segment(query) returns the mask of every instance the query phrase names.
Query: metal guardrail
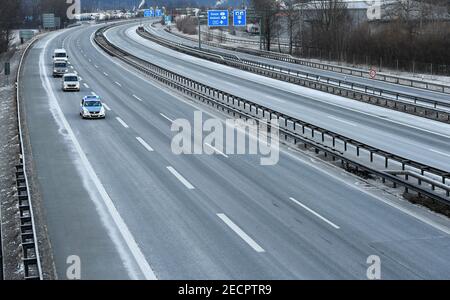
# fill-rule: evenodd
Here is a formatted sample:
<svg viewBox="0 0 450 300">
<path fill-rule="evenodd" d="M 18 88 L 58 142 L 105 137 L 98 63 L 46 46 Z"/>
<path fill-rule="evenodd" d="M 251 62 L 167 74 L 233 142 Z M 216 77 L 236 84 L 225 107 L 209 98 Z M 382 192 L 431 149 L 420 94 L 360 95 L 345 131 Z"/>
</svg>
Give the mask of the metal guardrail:
<svg viewBox="0 0 450 300">
<path fill-rule="evenodd" d="M 450 94 L 450 85 L 441 84 L 420 80 L 416 80 L 409 78 L 400 76 L 385 74 L 381 72 L 377 74 L 375 78 L 371 78 L 369 70 L 363 70 L 355 68 L 312 61 L 294 57 L 288 54 L 283 54 L 270 51 L 264 51 L 242 47 L 237 47 L 235 48 L 217 43 L 206 41 L 201 42 L 214 47 L 227 49 L 272 59 L 296 64 L 328 71 L 375 80 L 411 87 L 443 93 Z M 168 32 L 179 37 L 195 41 L 195 39 L 179 34 L 166 30 Z"/>
<path fill-rule="evenodd" d="M 18 194 L 18 205 L 20 213 L 20 221 L 21 243 L 23 254 L 23 262 L 25 277 L 26 280 L 42 280 L 43 278 L 38 245 L 36 238 L 37 237 L 32 204 L 27 175 L 27 166 L 26 157 L 24 151 L 23 133 L 22 130 L 20 106 L 20 75 L 24 59 L 30 48 L 39 38 L 34 38 L 24 51 L 20 60 L 16 80 L 16 94 L 17 112 L 20 147 L 20 152 L 19 163 L 16 167 L 16 178 Z"/>
<path fill-rule="evenodd" d="M 260 40 L 252 40 L 246 39 L 232 38 L 224 36 L 222 36 L 209 32 L 202 31 L 202 36 L 206 38 L 211 38 L 231 43 L 242 44 L 252 45 L 256 45 L 260 46 L 261 42 Z M 287 40 L 281 41 L 275 40 L 271 40 L 271 44 L 274 48 L 278 48 L 279 47 L 285 49 L 289 49 L 290 47 L 289 43 Z M 293 42 L 292 46 L 294 49 L 299 47 L 300 46 Z"/>
<path fill-rule="evenodd" d="M 138 29 L 137 32 L 141 37 L 148 39 L 177 51 L 192 55 L 222 64 L 225 64 L 243 70 L 268 77 L 287 82 L 318 90 L 336 95 L 371 104 L 443 122 L 450 123 L 450 101 L 449 103 L 404 94 L 391 92 L 365 85 L 320 76 L 306 72 L 293 70 L 281 67 L 253 61 L 237 57 L 237 56 L 205 49 L 200 50 L 196 48 L 180 43 L 170 41 L 154 35 L 147 31 L 143 31 Z M 214 58 L 209 54 L 215 54 Z M 216 58 L 220 55 L 220 59 Z"/>
<path fill-rule="evenodd" d="M 262 123 L 275 117 L 279 120 L 279 129 L 284 139 L 295 144 L 300 143 L 330 158 L 335 161 L 339 161 L 344 168 L 358 172 L 363 172 L 404 187 L 409 191 L 413 191 L 419 194 L 449 205 L 450 201 L 448 193 L 450 186 L 448 182 L 450 178 L 449 172 L 425 165 L 359 142 L 339 134 L 292 117 L 256 103 L 230 94 L 169 70 L 165 68 L 141 59 L 109 42 L 103 34 L 109 26 L 98 29 L 95 35 L 95 41 L 104 51 L 134 67 L 138 70 L 163 84 L 187 95 L 235 116 L 252 119 Z M 434 190 L 423 185 L 418 185 L 389 173 L 389 171 L 408 171 L 427 177 L 429 181 L 435 183 L 433 187 L 439 190 Z M 385 170 L 379 170 L 380 163 L 384 166 Z M 442 182 L 443 186 L 439 186 L 438 182 Z"/>
</svg>

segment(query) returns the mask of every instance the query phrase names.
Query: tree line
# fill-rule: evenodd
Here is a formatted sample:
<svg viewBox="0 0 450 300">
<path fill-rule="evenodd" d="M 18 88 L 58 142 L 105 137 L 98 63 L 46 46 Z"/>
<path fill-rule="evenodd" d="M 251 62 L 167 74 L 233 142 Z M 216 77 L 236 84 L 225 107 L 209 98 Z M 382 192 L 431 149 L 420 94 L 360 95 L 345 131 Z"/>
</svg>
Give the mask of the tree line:
<svg viewBox="0 0 450 300">
<path fill-rule="evenodd" d="M 0 53 L 5 52 L 9 50 L 10 43 L 12 39 L 12 31 L 17 25 L 20 21 L 20 1 L 16 0 L 2 0 L 0 12 Z"/>
<path fill-rule="evenodd" d="M 348 2 L 340 0 L 322 0 L 318 1 L 300 0 L 287 0 L 283 1 L 267 0 L 251 0 L 251 6 L 258 16 L 260 22 L 265 50 L 275 50 L 282 36 L 287 38 L 289 42 L 288 53 L 306 57 L 312 57 L 343 61 L 350 63 L 365 63 L 375 65 L 386 66 L 413 71 L 430 71 L 450 74 L 450 6 L 450 0 L 400 0 L 392 2 L 384 2 L 381 10 L 382 18 L 378 20 L 367 20 L 363 21 L 355 20 L 355 14 L 348 7 Z"/>
</svg>

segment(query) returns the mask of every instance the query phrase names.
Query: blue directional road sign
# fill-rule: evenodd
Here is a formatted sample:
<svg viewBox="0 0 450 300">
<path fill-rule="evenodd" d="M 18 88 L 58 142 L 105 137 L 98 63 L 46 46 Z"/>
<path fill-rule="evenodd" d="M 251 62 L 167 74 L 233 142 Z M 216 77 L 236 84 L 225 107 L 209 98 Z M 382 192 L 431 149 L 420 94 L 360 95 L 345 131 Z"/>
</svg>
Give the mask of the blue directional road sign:
<svg viewBox="0 0 450 300">
<path fill-rule="evenodd" d="M 151 10 L 150 9 L 146 9 L 145 11 L 144 9 L 144 17 L 151 17 L 152 15 L 151 14 Z"/>
<path fill-rule="evenodd" d="M 162 10 L 160 9 L 156 9 L 155 14 L 157 17 L 163 16 L 162 15 Z"/>
<path fill-rule="evenodd" d="M 233 25 L 236 26 L 246 26 L 246 10 L 234 10 L 233 13 Z"/>
<path fill-rule="evenodd" d="M 211 10 L 209 11 L 208 12 L 208 26 L 227 26 L 229 25 L 228 22 L 229 17 L 228 12 L 227 10 Z"/>
</svg>

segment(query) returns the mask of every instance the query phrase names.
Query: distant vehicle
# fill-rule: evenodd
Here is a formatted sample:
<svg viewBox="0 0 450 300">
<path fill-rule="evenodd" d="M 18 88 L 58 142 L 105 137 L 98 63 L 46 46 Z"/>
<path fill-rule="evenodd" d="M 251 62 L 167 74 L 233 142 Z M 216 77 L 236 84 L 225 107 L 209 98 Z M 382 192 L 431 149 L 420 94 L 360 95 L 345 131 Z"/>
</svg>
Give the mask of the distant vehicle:
<svg viewBox="0 0 450 300">
<path fill-rule="evenodd" d="M 65 49 L 55 49 L 54 52 L 53 56 L 52 56 L 54 61 L 57 60 L 63 60 L 67 62 L 69 57 L 68 57 L 67 53 Z"/>
<path fill-rule="evenodd" d="M 67 73 L 63 75 L 62 84 L 62 90 L 65 91 L 80 91 L 80 84 L 79 79 L 77 75 L 73 73 Z"/>
<path fill-rule="evenodd" d="M 106 117 L 105 113 L 105 109 L 100 99 L 100 97 L 96 96 L 84 96 L 80 104 L 80 115 L 83 119 L 88 118 L 104 118 Z"/>
<path fill-rule="evenodd" d="M 253 34 L 255 35 L 260 33 L 260 28 L 259 24 L 255 23 L 256 24 L 247 24 L 246 29 L 246 30 L 249 34 Z"/>
<path fill-rule="evenodd" d="M 68 72 L 67 61 L 63 60 L 55 60 L 53 63 L 53 77 L 63 76 L 64 74 Z"/>
</svg>

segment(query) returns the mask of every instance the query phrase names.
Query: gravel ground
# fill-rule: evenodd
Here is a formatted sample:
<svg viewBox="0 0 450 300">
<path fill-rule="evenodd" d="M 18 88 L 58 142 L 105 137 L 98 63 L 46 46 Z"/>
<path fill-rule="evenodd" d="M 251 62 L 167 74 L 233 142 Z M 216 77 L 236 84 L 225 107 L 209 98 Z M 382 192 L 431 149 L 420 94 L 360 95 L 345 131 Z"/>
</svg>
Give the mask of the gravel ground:
<svg viewBox="0 0 450 300">
<path fill-rule="evenodd" d="M 3 275 L 4 279 L 13 280 L 20 280 L 24 278 L 24 271 L 22 261 L 22 253 L 20 231 L 20 219 L 18 203 L 15 173 L 15 168 L 19 161 L 19 142 L 17 116 L 17 109 L 15 95 L 15 75 L 8 78 L 0 75 L 0 217 L 3 260 Z M 47 235 L 44 220 L 41 213 L 39 197 L 32 194 L 32 201 L 35 212 L 35 221 L 37 225 L 37 230 L 41 260 L 44 277 L 46 279 L 54 278 L 55 275 L 50 244 Z M 0 57 L 0 62 L 10 61 L 11 65 L 11 74 L 16 74 L 20 58 L 23 52 L 24 46 L 20 46 L 17 51 L 6 53 Z"/>
<path fill-rule="evenodd" d="M 18 161 L 19 146 L 15 99 L 14 94 L 15 90 L 13 84 L 14 80 L 12 75 L 7 78 L 1 75 L 0 86 L 0 188 L 0 195 L 2 239 L 4 274 L 4 279 L 20 279 L 24 277 L 22 262 L 21 263 L 22 253 L 20 246 L 20 223 L 18 210 L 17 191 L 15 184 L 15 167 Z M 1 60 L 2 61 L 11 60 L 11 72 L 14 74 L 17 68 L 19 53 L 6 53 Z"/>
</svg>

